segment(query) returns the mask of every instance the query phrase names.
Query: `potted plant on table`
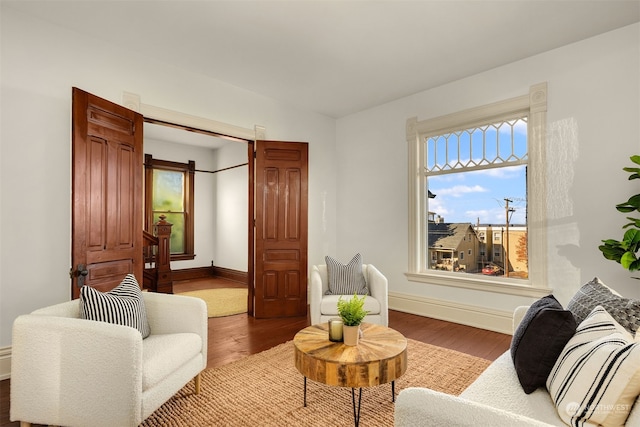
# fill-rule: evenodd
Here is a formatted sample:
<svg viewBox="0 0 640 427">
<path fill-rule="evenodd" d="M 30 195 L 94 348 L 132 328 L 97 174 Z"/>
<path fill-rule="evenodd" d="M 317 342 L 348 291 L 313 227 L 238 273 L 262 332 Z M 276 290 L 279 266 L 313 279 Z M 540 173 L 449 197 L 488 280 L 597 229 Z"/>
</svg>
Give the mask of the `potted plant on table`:
<svg viewBox="0 0 640 427">
<path fill-rule="evenodd" d="M 347 345 L 354 346 L 358 344 L 360 329 L 360 325 L 365 316 L 369 313 L 364 308 L 364 304 L 366 295 L 364 295 L 359 299 L 356 293 L 352 298 L 348 300 L 344 300 L 340 297 L 337 304 L 339 314 L 343 322 L 343 336 L 344 344 Z"/>
<path fill-rule="evenodd" d="M 621 241 L 613 239 L 603 240 L 603 245 L 598 246 L 605 258 L 618 262 L 626 269 L 630 271 L 635 271 L 640 270 L 640 260 L 637 255 L 640 250 L 640 219 L 632 217 L 626 217 L 630 222 L 624 225 L 623 228 L 628 228 Z M 630 197 L 628 201 L 616 205 L 616 209 L 620 212 L 625 213 L 630 213 L 636 211 L 640 211 L 640 194 L 635 194 Z M 623 170 L 630 173 L 629 180 L 640 179 L 640 167 L 635 166 L 633 167 L 625 167 Z M 630 158 L 633 163 L 640 166 L 640 155 L 635 155 Z"/>
</svg>

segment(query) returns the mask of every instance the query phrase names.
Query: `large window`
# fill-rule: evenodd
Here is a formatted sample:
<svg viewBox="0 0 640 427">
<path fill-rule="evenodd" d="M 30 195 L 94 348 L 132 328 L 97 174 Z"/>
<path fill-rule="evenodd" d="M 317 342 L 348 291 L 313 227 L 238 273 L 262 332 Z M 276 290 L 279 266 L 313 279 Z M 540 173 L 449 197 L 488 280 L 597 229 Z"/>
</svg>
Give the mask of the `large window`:
<svg viewBox="0 0 640 427">
<path fill-rule="evenodd" d="M 154 159 L 149 155 L 145 155 L 145 229 L 151 231 L 155 223 L 159 221 L 161 216 L 164 216 L 166 221 L 172 224 L 170 243 L 171 260 L 178 260 L 194 259 L 194 184 L 195 162 L 183 163 Z"/>
<path fill-rule="evenodd" d="M 546 286 L 545 184 L 544 157 L 546 110 L 546 84 L 533 86 L 527 95 L 441 117 L 419 121 L 415 118 L 407 120 L 410 177 L 409 266 L 407 277 L 414 281 L 539 297 L 549 291 Z"/>
</svg>

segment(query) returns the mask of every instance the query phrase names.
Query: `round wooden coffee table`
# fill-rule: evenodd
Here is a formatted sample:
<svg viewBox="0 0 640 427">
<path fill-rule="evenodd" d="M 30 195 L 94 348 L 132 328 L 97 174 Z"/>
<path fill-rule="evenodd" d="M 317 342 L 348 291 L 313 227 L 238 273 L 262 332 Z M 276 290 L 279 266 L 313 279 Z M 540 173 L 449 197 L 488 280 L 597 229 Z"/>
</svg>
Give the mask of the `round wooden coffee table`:
<svg viewBox="0 0 640 427">
<path fill-rule="evenodd" d="M 306 406 L 306 384 L 307 378 L 324 384 L 351 388 L 355 426 L 359 424 L 362 387 L 376 386 L 390 382 L 392 387 L 392 401 L 395 401 L 395 380 L 405 372 L 407 367 L 407 340 L 402 334 L 388 327 L 367 323 L 361 324 L 362 335 L 357 346 L 347 346 L 340 342 L 330 342 L 328 336 L 328 323 L 323 323 L 310 326 L 298 332 L 293 339 L 296 369 L 304 376 L 304 406 Z M 355 389 L 359 389 L 358 403 L 356 408 Z"/>
</svg>

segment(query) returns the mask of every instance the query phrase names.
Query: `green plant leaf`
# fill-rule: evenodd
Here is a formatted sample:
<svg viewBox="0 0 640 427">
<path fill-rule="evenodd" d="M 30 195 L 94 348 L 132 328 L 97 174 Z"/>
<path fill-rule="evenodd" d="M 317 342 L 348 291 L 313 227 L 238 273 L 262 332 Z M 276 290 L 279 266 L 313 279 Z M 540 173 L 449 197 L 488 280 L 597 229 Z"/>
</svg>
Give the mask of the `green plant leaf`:
<svg viewBox="0 0 640 427">
<path fill-rule="evenodd" d="M 622 226 L 624 227 L 621 228 L 626 228 L 632 226 L 633 226 L 640 229 L 640 219 L 631 217 L 628 217 L 626 218 L 632 222 L 630 222 Z"/>
<path fill-rule="evenodd" d="M 633 264 L 637 262 L 637 259 L 634 253 L 630 252 L 625 252 L 622 256 L 620 260 L 621 265 L 626 269 L 630 270 Z"/>
<path fill-rule="evenodd" d="M 637 245 L 640 241 L 640 230 L 634 229 L 630 229 L 626 231 L 624 235 L 623 240 L 629 247 L 633 245 Z"/>
<path fill-rule="evenodd" d="M 621 212 L 627 213 L 635 210 L 639 210 L 640 212 L 640 194 L 633 195 L 635 196 L 630 197 L 628 201 L 620 204 L 616 205 L 616 209 Z"/>
<path fill-rule="evenodd" d="M 363 309 L 366 296 L 365 294 L 359 299 L 356 293 L 354 296 L 348 300 L 343 300 L 341 295 L 339 298 L 337 304 L 338 312 L 343 321 L 343 324 L 347 326 L 358 326 L 369 312 Z"/>
</svg>

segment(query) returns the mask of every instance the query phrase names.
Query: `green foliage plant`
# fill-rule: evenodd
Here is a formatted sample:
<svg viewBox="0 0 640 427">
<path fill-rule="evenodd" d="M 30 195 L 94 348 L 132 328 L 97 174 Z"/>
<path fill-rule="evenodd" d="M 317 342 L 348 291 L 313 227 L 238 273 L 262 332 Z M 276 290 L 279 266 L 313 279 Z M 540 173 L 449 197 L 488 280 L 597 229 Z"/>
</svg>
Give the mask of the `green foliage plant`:
<svg viewBox="0 0 640 427">
<path fill-rule="evenodd" d="M 640 218 L 626 217 L 630 222 L 621 227 L 624 229 L 628 228 L 621 241 L 613 239 L 602 240 L 603 244 L 598 247 L 605 258 L 620 263 L 622 267 L 630 271 L 635 271 L 640 270 L 640 259 L 638 259 L 638 253 L 640 250 Z M 623 213 L 640 212 L 640 194 L 635 194 L 629 198 L 626 202 L 616 205 L 618 211 Z M 640 155 L 635 155 L 630 157 L 631 161 L 639 166 L 628 167 L 624 167 L 623 170 L 630 173 L 628 180 L 640 179 Z"/>
<path fill-rule="evenodd" d="M 360 325 L 365 316 L 369 313 L 363 309 L 366 295 L 363 295 L 362 298 L 358 298 L 356 293 L 352 298 L 348 300 L 343 300 L 341 295 L 339 298 L 337 305 L 339 314 L 345 326 L 356 326 Z"/>
</svg>

